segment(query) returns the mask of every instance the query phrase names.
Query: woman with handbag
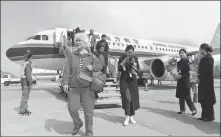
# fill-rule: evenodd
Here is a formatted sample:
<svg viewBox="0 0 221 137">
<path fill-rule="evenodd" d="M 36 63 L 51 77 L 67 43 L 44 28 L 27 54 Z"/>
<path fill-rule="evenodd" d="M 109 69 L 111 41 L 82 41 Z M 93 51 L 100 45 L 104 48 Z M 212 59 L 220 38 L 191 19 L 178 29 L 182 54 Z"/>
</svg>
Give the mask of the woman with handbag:
<svg viewBox="0 0 221 137">
<path fill-rule="evenodd" d="M 139 98 L 139 94 L 138 87 L 137 78 L 136 78 L 138 74 L 137 74 L 140 68 L 139 67 L 138 58 L 134 56 L 133 57 L 134 48 L 132 45 L 128 45 L 125 50 L 126 54 L 122 56 L 119 58 L 118 69 L 121 73 L 120 80 L 120 90 L 122 101 L 122 106 L 125 111 L 126 118 L 123 124 L 126 126 L 131 122 L 133 124 L 137 123 L 136 122 L 134 119 L 135 111 L 139 109 L 140 107 Z"/>
<path fill-rule="evenodd" d="M 104 75 L 106 75 L 106 71 L 108 64 L 108 55 L 104 50 L 104 44 L 106 43 L 102 42 L 98 42 L 96 48 L 97 46 L 97 51 L 94 52 L 94 55 L 98 57 L 97 58 L 101 61 L 103 67 L 101 71 Z M 98 94 L 99 92 L 103 92 L 103 89 L 102 89 L 98 91 L 95 91 L 95 98 L 97 103 L 99 102 L 99 98 Z"/>
<path fill-rule="evenodd" d="M 199 80 L 198 91 L 198 101 L 201 105 L 202 109 L 201 118 L 197 118 L 200 120 L 208 121 L 212 121 L 215 120 L 214 110 L 213 106 L 216 102 L 216 97 L 214 89 L 214 83 L 213 72 L 214 60 L 210 53 L 211 52 L 213 51 L 211 47 L 207 44 L 205 43 L 200 46 L 200 52 L 202 56 L 202 57 L 199 63 L 198 71 L 199 75 L 198 76 Z"/>
<path fill-rule="evenodd" d="M 189 72 L 190 70 L 189 61 L 186 56 L 186 50 L 184 49 L 180 49 L 179 53 L 181 58 L 179 62 L 178 60 L 177 67 L 178 73 L 177 80 L 176 97 L 179 98 L 180 109 L 180 113 L 179 111 L 178 114 L 182 114 L 185 113 L 185 102 L 186 102 L 189 108 L 192 112 L 192 116 L 194 116 L 197 112 L 196 108 L 193 102 L 192 101 L 190 93 L 190 76 Z"/>
<path fill-rule="evenodd" d="M 93 127 L 93 116 L 95 99 L 94 95 L 94 91 L 90 89 L 91 84 L 92 80 L 92 76 L 93 72 L 99 72 L 102 68 L 102 66 L 99 60 L 90 51 L 90 43 L 87 34 L 83 33 L 79 33 L 75 35 L 74 41 L 76 45 L 77 50 L 68 55 L 68 60 L 66 66 L 64 70 L 63 78 L 64 86 L 64 90 L 68 91 L 68 109 L 71 116 L 73 120 L 74 128 L 71 134 L 75 136 L 83 125 L 83 123 L 80 118 L 79 115 L 78 111 L 80 108 L 82 103 L 85 119 L 86 136 L 93 136 L 92 125 Z"/>
</svg>

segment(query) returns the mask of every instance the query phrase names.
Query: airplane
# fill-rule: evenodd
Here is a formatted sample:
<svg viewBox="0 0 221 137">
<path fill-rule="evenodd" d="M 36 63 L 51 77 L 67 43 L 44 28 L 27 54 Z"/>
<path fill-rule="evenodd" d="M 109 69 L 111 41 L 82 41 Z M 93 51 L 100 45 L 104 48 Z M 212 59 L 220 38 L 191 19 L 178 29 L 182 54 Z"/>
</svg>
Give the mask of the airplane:
<svg viewBox="0 0 221 137">
<path fill-rule="evenodd" d="M 183 48 L 187 50 L 188 53 L 195 55 L 199 53 L 199 47 L 188 46 L 184 45 L 169 43 L 133 38 L 129 37 L 107 34 L 107 41 L 109 45 L 109 52 L 110 56 L 109 61 L 117 70 L 117 65 L 118 57 L 124 54 L 126 46 L 130 44 L 134 46 L 135 50 L 134 55 L 138 57 L 141 70 L 143 73 L 143 79 L 146 80 L 151 79 L 150 74 L 155 80 L 168 81 L 175 81 L 175 78 L 170 74 L 170 70 L 166 67 L 171 60 L 172 59 L 179 59 L 179 50 Z M 29 50 L 34 54 L 32 62 L 33 67 L 37 68 L 53 70 L 62 70 L 65 60 L 65 55 L 61 51 L 64 46 L 64 37 L 68 38 L 73 32 L 73 29 L 60 28 L 51 29 L 39 32 L 24 41 L 20 42 L 9 48 L 6 52 L 6 56 L 12 61 L 19 64 L 23 63 L 23 55 L 25 50 Z M 215 53 L 220 55 L 220 41 L 215 40 L 217 42 L 212 42 L 214 49 Z M 100 41 L 102 33 L 95 32 L 96 41 Z M 216 28 L 215 35 L 220 35 Z M 220 60 L 214 62 L 220 64 Z M 89 31 L 85 31 L 85 33 L 89 34 Z M 175 69 L 176 65 L 172 68 Z M 214 64 L 215 67 L 217 64 Z"/>
</svg>

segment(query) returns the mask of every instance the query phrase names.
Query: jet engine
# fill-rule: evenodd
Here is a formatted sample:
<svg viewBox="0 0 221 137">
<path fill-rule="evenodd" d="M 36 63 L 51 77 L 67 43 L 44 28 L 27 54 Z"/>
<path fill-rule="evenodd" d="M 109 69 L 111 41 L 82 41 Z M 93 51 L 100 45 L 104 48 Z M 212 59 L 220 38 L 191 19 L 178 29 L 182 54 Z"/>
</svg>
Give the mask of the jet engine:
<svg viewBox="0 0 221 137">
<path fill-rule="evenodd" d="M 144 62 L 151 67 L 149 69 L 151 75 L 152 75 L 155 80 L 163 80 L 167 77 L 168 73 L 166 69 L 165 70 L 165 66 L 162 60 L 157 58 L 149 60 L 147 60 Z"/>
</svg>

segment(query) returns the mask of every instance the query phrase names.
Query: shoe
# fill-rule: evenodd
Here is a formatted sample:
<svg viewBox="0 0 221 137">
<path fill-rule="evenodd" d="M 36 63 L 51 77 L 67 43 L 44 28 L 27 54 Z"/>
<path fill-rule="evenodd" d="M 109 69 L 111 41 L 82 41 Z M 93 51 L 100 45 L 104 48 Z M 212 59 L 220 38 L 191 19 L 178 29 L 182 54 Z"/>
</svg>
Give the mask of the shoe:
<svg viewBox="0 0 221 137">
<path fill-rule="evenodd" d="M 91 132 L 87 132 L 86 131 L 85 136 L 93 136 L 93 133 Z"/>
<path fill-rule="evenodd" d="M 22 116 L 26 115 L 30 115 L 32 113 L 28 110 L 27 110 L 23 112 L 19 112 L 20 115 Z"/>
<path fill-rule="evenodd" d="M 209 122 L 214 121 L 214 119 L 211 119 L 205 118 L 204 121 Z"/>
<path fill-rule="evenodd" d="M 197 112 L 197 110 L 192 111 L 192 114 L 190 115 L 194 116 Z"/>
<path fill-rule="evenodd" d="M 80 129 L 83 125 L 83 123 L 79 124 L 81 125 L 75 127 L 72 131 L 71 133 L 72 135 L 76 135 Z"/>
<path fill-rule="evenodd" d="M 196 119 L 200 120 L 204 120 L 206 118 L 201 118 L 203 117 L 199 118 Z"/>
<path fill-rule="evenodd" d="M 130 117 L 130 121 L 132 124 L 136 124 L 136 121 L 135 121 L 133 116 Z"/>
<path fill-rule="evenodd" d="M 130 118 L 131 117 L 127 116 L 124 122 L 124 126 L 127 126 L 129 124 Z"/>
<path fill-rule="evenodd" d="M 184 114 L 186 112 L 184 111 L 181 111 L 176 113 L 180 114 Z"/>
</svg>

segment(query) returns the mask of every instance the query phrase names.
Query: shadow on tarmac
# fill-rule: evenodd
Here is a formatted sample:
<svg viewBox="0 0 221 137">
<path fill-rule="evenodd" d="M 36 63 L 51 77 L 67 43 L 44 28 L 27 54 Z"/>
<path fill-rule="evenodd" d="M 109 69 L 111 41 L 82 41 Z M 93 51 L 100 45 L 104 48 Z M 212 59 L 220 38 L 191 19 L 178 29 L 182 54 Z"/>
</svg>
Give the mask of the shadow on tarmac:
<svg viewBox="0 0 221 137">
<path fill-rule="evenodd" d="M 141 109 L 145 109 L 146 110 L 154 113 L 159 114 L 165 117 L 172 118 L 184 123 L 195 126 L 195 128 L 196 128 L 201 131 L 207 134 L 220 134 L 220 122 L 206 122 L 198 120 L 195 118 L 189 115 L 181 115 L 177 114 L 177 112 L 172 111 L 163 109 L 148 107 L 141 107 Z M 199 111 L 198 113 L 200 113 Z"/>
<path fill-rule="evenodd" d="M 125 118 L 121 116 L 111 115 L 112 114 L 98 112 L 94 112 L 94 117 L 100 118 L 106 121 L 116 124 L 122 124 Z"/>
<path fill-rule="evenodd" d="M 157 100 L 153 100 L 151 101 L 155 101 L 161 103 L 176 104 L 180 104 L 177 102 L 169 101 Z"/>
<path fill-rule="evenodd" d="M 73 124 L 72 122 L 64 121 L 53 119 L 48 119 L 45 121 L 45 125 L 44 126 L 46 130 L 51 131 L 52 128 L 56 133 L 57 133 L 61 135 L 70 135 L 73 129 Z M 83 136 L 85 136 L 83 131 L 81 130 L 79 130 L 78 135 Z"/>
</svg>

